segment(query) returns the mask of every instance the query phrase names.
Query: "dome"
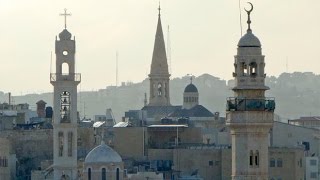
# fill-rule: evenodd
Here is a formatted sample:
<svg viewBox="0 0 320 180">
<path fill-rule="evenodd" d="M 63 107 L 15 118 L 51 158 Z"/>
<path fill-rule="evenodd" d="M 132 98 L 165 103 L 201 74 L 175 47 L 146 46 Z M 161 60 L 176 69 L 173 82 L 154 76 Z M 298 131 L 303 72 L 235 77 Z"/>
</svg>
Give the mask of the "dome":
<svg viewBox="0 0 320 180">
<path fill-rule="evenodd" d="M 198 90 L 195 85 L 191 83 L 190 85 L 189 83 L 188 87 L 187 85 L 184 91 L 185 93 L 188 92 L 198 92 Z"/>
<path fill-rule="evenodd" d="M 250 30 L 239 40 L 238 47 L 261 47 L 261 44 L 259 39 L 253 34 L 251 30 Z"/>
<path fill-rule="evenodd" d="M 98 146 L 91 150 L 87 155 L 85 159 L 85 163 L 117 163 L 122 162 L 122 159 L 118 153 L 108 146 L 103 142 Z"/>
<path fill-rule="evenodd" d="M 64 29 L 59 35 L 60 40 L 70 40 L 72 35 L 71 34 L 71 33 L 66 30 L 68 29 Z"/>
</svg>

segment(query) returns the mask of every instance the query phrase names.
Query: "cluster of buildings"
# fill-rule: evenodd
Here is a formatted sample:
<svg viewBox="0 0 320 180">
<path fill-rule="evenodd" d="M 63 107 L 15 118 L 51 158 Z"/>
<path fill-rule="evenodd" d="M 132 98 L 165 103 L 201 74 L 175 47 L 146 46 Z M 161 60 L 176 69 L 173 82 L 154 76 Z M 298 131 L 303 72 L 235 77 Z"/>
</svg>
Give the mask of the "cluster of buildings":
<svg viewBox="0 0 320 180">
<path fill-rule="evenodd" d="M 145 106 L 138 110 L 128 110 L 120 122 L 114 120 L 111 110 L 107 110 L 107 115 L 97 115 L 94 122 L 79 121 L 77 109 L 77 86 L 81 81 L 81 75 L 75 71 L 75 41 L 66 27 L 55 40 L 56 67 L 56 73 L 50 74 L 50 81 L 54 88 L 53 109 L 45 108 L 45 102 L 39 100 L 36 119 L 41 120 L 21 123 L 30 128 L 15 128 L 19 123 L 12 125 L 13 120 L 7 120 L 7 117 L 12 117 L 17 123 L 19 110 L 8 105 L 8 113 L 2 108 L 0 119 L 0 179 L 8 180 L 17 179 L 90 180 L 141 180 L 145 179 L 188 180 L 311 180 L 319 179 L 320 136 L 319 119 L 309 121 L 304 125 L 304 118 L 297 120 L 291 120 L 287 123 L 274 121 L 275 98 L 265 97 L 265 91 L 269 89 L 265 84 L 265 57 L 262 53 L 260 40 L 252 33 L 250 16 L 252 9 L 248 12 L 248 26 L 247 33 L 239 40 L 237 54 L 234 58 L 234 71 L 235 85 L 233 89 L 234 97 L 227 98 L 226 107 L 226 117 L 221 116 L 219 112 L 212 112 L 202 105 L 198 98 L 201 94 L 191 79 L 181 94 L 184 98 L 180 105 L 171 105 L 170 100 L 170 77 L 161 22 L 160 6 L 150 74 L 149 100 L 145 99 Z M 15 109 L 16 116 L 8 116 L 9 111 Z M 52 120 L 51 127 L 42 124 Z"/>
</svg>

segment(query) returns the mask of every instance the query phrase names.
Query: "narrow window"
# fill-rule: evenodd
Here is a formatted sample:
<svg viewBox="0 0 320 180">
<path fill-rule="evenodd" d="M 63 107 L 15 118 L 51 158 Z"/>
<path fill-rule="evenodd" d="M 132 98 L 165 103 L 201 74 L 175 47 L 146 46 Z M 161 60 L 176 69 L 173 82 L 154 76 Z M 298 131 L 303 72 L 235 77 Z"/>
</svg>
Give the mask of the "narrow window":
<svg viewBox="0 0 320 180">
<path fill-rule="evenodd" d="M 251 62 L 253 63 L 250 63 L 249 67 L 250 65 L 250 75 L 252 76 L 256 76 L 257 74 L 257 64 L 255 62 Z"/>
<path fill-rule="evenodd" d="M 253 151 L 251 149 L 250 154 L 249 165 L 252 166 L 253 164 Z"/>
<path fill-rule="evenodd" d="M 91 168 L 88 168 L 88 180 L 91 180 Z"/>
<path fill-rule="evenodd" d="M 73 148 L 72 150 L 73 142 L 72 144 L 73 138 L 73 134 L 74 133 L 70 132 L 68 134 L 68 156 L 71 157 L 72 157 L 72 152 Z"/>
<path fill-rule="evenodd" d="M 158 85 L 158 96 L 161 97 L 162 95 L 162 84 L 160 82 Z"/>
<path fill-rule="evenodd" d="M 283 165 L 282 160 L 283 159 L 279 158 L 277 160 L 277 167 L 282 167 Z"/>
<path fill-rule="evenodd" d="M 120 171 L 119 173 L 119 168 L 117 168 L 116 171 L 116 180 L 119 180 L 120 178 L 120 173 L 119 175 Z"/>
<path fill-rule="evenodd" d="M 64 123 L 70 123 L 70 93 L 66 91 L 64 91 L 60 94 L 61 100 L 61 107 L 60 111 L 61 115 L 61 122 Z"/>
<path fill-rule="evenodd" d="M 59 132 L 58 134 L 59 144 L 59 157 L 62 157 L 63 155 L 64 141 L 63 132 Z"/>
<path fill-rule="evenodd" d="M 256 151 L 255 160 L 255 165 L 258 166 L 259 166 L 259 151 Z"/>
<path fill-rule="evenodd" d="M 106 180 L 106 168 L 102 168 L 102 180 Z"/>
</svg>

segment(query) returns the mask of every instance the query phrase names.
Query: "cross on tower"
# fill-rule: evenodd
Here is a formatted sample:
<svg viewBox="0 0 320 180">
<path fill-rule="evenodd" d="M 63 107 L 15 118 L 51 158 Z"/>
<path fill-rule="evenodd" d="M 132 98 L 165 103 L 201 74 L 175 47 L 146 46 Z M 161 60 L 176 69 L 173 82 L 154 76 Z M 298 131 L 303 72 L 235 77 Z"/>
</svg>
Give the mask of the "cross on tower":
<svg viewBox="0 0 320 180">
<path fill-rule="evenodd" d="M 67 27 L 66 22 L 67 24 L 67 18 L 66 20 L 67 16 L 71 16 L 70 12 L 68 15 L 67 10 L 65 7 L 64 12 L 63 14 L 60 14 L 60 16 L 64 16 L 65 20 L 65 30 Z"/>
</svg>

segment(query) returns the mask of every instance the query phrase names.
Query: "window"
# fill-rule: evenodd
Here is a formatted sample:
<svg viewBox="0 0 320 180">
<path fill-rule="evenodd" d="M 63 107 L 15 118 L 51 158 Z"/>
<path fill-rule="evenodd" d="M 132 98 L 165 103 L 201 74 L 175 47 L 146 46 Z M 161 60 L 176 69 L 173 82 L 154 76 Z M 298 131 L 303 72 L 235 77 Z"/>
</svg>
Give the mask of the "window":
<svg viewBox="0 0 320 180">
<path fill-rule="evenodd" d="M 313 166 L 317 166 L 317 161 L 315 159 L 311 159 L 310 161 L 310 165 Z"/>
<path fill-rule="evenodd" d="M 88 168 L 88 180 L 91 180 L 91 168 Z"/>
<path fill-rule="evenodd" d="M 213 166 L 213 161 L 209 161 L 209 166 Z"/>
<path fill-rule="evenodd" d="M 310 178 L 315 179 L 317 178 L 317 172 L 311 172 L 310 174 Z"/>
<path fill-rule="evenodd" d="M 283 165 L 282 160 L 283 159 L 279 158 L 277 160 L 277 167 L 282 167 Z"/>
<path fill-rule="evenodd" d="M 241 69 L 243 76 L 246 76 L 248 72 L 247 66 L 244 61 L 243 63 L 242 61 L 241 65 Z"/>
<path fill-rule="evenodd" d="M 61 68 L 63 68 L 61 70 L 63 75 L 69 75 L 69 67 L 68 63 L 63 63 Z"/>
<path fill-rule="evenodd" d="M 66 91 L 63 91 L 60 95 L 61 103 L 60 101 L 61 107 L 60 111 L 61 115 L 61 122 L 64 123 L 70 123 L 70 93 Z"/>
<path fill-rule="evenodd" d="M 249 165 L 252 166 L 253 164 L 253 151 L 251 149 L 250 154 Z"/>
<path fill-rule="evenodd" d="M 255 165 L 258 166 L 259 166 L 259 151 L 256 151 L 255 158 Z"/>
<path fill-rule="evenodd" d="M 272 158 L 270 160 L 270 167 L 275 167 L 275 160 L 276 159 Z"/>
<path fill-rule="evenodd" d="M 63 132 L 59 132 L 58 134 L 59 144 L 59 155 L 58 153 L 59 157 L 61 157 L 63 156 L 64 141 Z"/>
<path fill-rule="evenodd" d="M 162 84 L 160 82 L 158 85 L 158 95 L 159 97 L 162 96 Z"/>
<path fill-rule="evenodd" d="M 116 171 L 116 180 L 119 180 L 120 179 L 119 168 L 117 168 Z"/>
<path fill-rule="evenodd" d="M 250 63 L 249 67 L 250 65 L 250 75 L 252 76 L 256 76 L 257 74 L 257 64 L 255 62 L 251 62 L 253 63 Z"/>
<path fill-rule="evenodd" d="M 72 157 L 72 152 L 73 148 L 72 150 L 73 142 L 72 144 L 73 138 L 73 134 L 74 133 L 70 132 L 68 134 L 68 156 L 71 157 Z"/>
<path fill-rule="evenodd" d="M 64 56 L 67 56 L 68 55 L 68 51 L 64 50 L 63 53 Z"/>
<path fill-rule="evenodd" d="M 106 168 L 102 168 L 102 174 L 101 177 L 102 175 L 102 180 L 106 180 Z"/>
</svg>

